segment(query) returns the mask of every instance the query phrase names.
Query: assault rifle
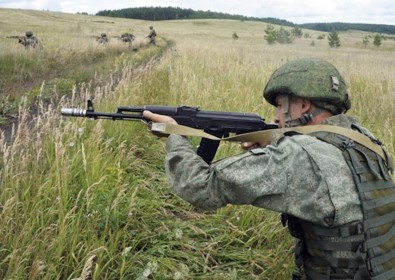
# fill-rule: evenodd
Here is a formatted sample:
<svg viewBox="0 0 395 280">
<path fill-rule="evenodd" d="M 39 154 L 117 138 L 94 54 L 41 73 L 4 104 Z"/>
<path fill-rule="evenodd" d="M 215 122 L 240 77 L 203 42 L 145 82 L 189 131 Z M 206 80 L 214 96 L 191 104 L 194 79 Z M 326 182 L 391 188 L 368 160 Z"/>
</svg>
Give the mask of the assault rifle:
<svg viewBox="0 0 395 280">
<path fill-rule="evenodd" d="M 60 113 L 64 116 L 83 117 L 94 119 L 125 120 L 140 120 L 147 123 L 143 116 L 143 111 L 148 110 L 154 113 L 169 116 L 176 120 L 178 124 L 201 130 L 205 132 L 220 138 L 229 136 L 229 134 L 241 134 L 255 131 L 279 128 L 274 124 L 267 124 L 259 115 L 235 112 L 209 111 L 200 110 L 199 107 L 182 106 L 178 107 L 154 105 L 136 106 L 119 106 L 117 112 L 112 113 L 104 112 L 95 112 L 92 100 L 87 100 L 87 109 L 71 108 L 62 108 Z M 202 138 L 199 146 L 197 152 L 207 163 L 210 163 L 214 157 L 220 141 Z"/>
<path fill-rule="evenodd" d="M 119 39 L 123 42 L 128 42 L 130 43 L 135 40 L 136 37 L 133 34 L 129 33 L 122 33 L 124 34 L 120 34 L 122 35 L 117 38 Z"/>
<path fill-rule="evenodd" d="M 26 36 L 13 35 L 15 36 L 6 36 L 6 38 L 18 39 L 18 42 L 20 42 L 24 41 L 25 37 Z"/>
</svg>

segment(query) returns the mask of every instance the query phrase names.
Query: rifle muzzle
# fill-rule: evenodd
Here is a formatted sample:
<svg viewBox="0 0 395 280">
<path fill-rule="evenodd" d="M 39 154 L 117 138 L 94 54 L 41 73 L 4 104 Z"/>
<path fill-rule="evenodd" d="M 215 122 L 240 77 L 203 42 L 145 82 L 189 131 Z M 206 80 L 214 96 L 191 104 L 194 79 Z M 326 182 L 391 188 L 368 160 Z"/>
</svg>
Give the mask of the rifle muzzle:
<svg viewBox="0 0 395 280">
<path fill-rule="evenodd" d="M 66 116 L 83 117 L 87 116 L 86 115 L 86 111 L 88 110 L 76 108 L 62 108 L 61 111 L 61 115 Z"/>
</svg>

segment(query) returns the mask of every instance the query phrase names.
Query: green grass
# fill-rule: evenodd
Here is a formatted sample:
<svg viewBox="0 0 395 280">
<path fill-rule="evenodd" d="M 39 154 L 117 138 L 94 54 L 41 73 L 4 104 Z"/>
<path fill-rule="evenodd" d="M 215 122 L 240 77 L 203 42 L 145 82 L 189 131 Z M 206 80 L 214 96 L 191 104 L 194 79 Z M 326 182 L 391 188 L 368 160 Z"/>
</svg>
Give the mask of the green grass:
<svg viewBox="0 0 395 280">
<path fill-rule="evenodd" d="M 0 201 L 3 207 L 0 217 L 0 279 L 78 279 L 90 274 L 93 279 L 289 279 L 293 269 L 292 239 L 280 223 L 279 214 L 248 206 L 228 206 L 213 213 L 203 213 L 175 196 L 169 188 L 163 169 L 164 141 L 150 135 L 143 124 L 135 122 L 94 121 L 60 116 L 60 107 L 85 107 L 85 99 L 93 97 L 97 111 L 116 111 L 117 106 L 153 104 L 199 106 L 203 109 L 259 113 L 270 122 L 275 111 L 262 100 L 262 90 L 274 69 L 290 59 L 308 56 L 321 57 L 335 63 L 348 82 L 353 102 L 350 114 L 355 115 L 385 143 L 389 152 L 395 156 L 394 100 L 395 82 L 393 71 L 394 58 L 390 54 L 395 48 L 388 40 L 384 48 L 364 48 L 361 43 L 366 33 L 339 34 L 344 43 L 336 51 L 328 48 L 326 40 L 316 41 L 315 46 L 310 46 L 311 39 L 301 39 L 290 45 L 267 45 L 263 39 L 264 23 L 219 20 L 155 22 L 154 26 L 160 37 L 160 47 L 143 48 L 137 52 L 119 51 L 123 46 L 113 42 L 113 51 L 98 49 L 94 42 L 82 42 L 76 39 L 102 30 L 111 35 L 131 30 L 140 38 L 144 36 L 151 22 L 43 12 L 0 9 L 0 21 L 6 21 L 4 33 L 8 35 L 24 30 L 23 21 L 33 19 L 47 52 L 44 56 L 27 55 L 23 50 L 12 50 L 13 45 L 0 50 L 0 59 L 27 64 L 25 73 L 32 73 L 32 85 L 25 90 L 37 97 L 39 107 L 33 123 L 28 122 L 27 111 L 30 102 L 16 97 L 20 121 L 14 132 L 14 142 L 0 145 L 1 186 Z M 236 144 L 223 143 L 216 158 L 241 152 Z M 60 61 L 57 74 L 49 79 L 46 66 L 41 70 L 40 60 L 53 67 L 55 58 Z M 22 81 L 22 76 L 15 75 L 15 65 L 4 66 L 6 74 Z M 51 107 L 44 106 L 40 95 L 57 100 Z M 232 39 L 233 31 L 239 35 L 237 42 Z M 15 13 L 24 16 L 19 21 L 14 19 Z M 58 34 L 62 28 L 66 30 L 63 37 Z M 320 33 L 308 31 L 314 38 Z M 176 43 L 169 49 L 168 41 Z"/>
<path fill-rule="evenodd" d="M 2 47 L 0 51 L 0 114 L 4 117 L 15 115 L 22 97 L 26 97 L 30 105 L 38 99 L 48 99 L 55 94 L 60 95 L 70 94 L 74 86 L 83 83 L 90 83 L 94 87 L 107 83 L 110 74 L 114 80 L 119 79 L 124 61 L 137 65 L 144 63 L 146 59 L 152 56 L 152 50 L 148 48 L 148 41 L 141 36 L 130 45 L 121 43 L 117 38 L 110 38 L 110 43 L 104 46 L 98 45 L 93 36 L 106 31 L 109 35 L 119 36 L 121 29 L 136 32 L 143 32 L 124 26 L 114 26 L 114 22 L 98 22 L 87 16 L 40 12 L 4 9 L 0 9 L 4 28 L 1 31 L 2 35 Z M 32 50 L 25 50 L 23 46 L 17 43 L 17 39 L 6 39 L 5 36 L 14 35 L 23 35 L 25 31 L 23 25 L 25 20 L 34 21 L 35 26 L 29 26 L 42 43 L 43 47 Z M 169 45 L 169 41 L 159 40 L 159 45 Z M 14 18 L 21 18 L 19 22 L 14 22 Z M 160 54 L 162 47 L 155 51 Z M 104 78 L 104 82 L 99 79 Z"/>
</svg>

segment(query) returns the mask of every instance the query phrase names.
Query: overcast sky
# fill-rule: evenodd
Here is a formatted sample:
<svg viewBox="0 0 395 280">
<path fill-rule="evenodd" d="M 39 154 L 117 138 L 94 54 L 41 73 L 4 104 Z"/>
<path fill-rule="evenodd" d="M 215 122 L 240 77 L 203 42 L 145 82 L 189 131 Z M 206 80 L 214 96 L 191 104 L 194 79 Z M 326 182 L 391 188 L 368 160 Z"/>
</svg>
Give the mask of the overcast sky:
<svg viewBox="0 0 395 280">
<path fill-rule="evenodd" d="M 329 22 L 370 23 L 395 25 L 395 0 L 318 0 L 314 1 L 310 0 L 117 0 L 113 1 L 103 0 L 0 0 L 0 8 L 12 8 L 42 10 L 56 11 L 68 13 L 86 12 L 90 14 L 94 14 L 102 10 L 111 10 L 136 7 L 148 7 L 152 6 L 190 8 L 194 10 L 199 10 L 221 12 L 240 15 L 258 17 L 271 17 L 288 20 L 294 23 Z"/>
</svg>

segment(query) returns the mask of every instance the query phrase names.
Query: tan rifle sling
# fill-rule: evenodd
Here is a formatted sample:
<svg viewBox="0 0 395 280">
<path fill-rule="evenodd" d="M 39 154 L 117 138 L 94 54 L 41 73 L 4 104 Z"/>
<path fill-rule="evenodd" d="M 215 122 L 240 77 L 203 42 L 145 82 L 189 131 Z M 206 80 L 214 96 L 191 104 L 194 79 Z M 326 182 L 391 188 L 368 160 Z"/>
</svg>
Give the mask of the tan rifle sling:
<svg viewBox="0 0 395 280">
<path fill-rule="evenodd" d="M 386 162 L 388 163 L 389 159 L 386 153 L 381 146 L 373 142 L 370 138 L 363 134 L 346 128 L 330 125 L 317 125 L 303 126 L 288 128 L 283 128 L 259 131 L 242 134 L 224 138 L 218 138 L 201 130 L 176 124 L 153 123 L 149 123 L 149 128 L 151 131 L 158 132 L 165 134 L 175 134 L 185 136 L 192 136 L 201 137 L 213 140 L 237 142 L 270 142 L 274 133 L 285 133 L 291 131 L 297 132 L 303 134 L 310 134 L 316 132 L 330 132 L 345 136 L 362 145 L 376 153 Z"/>
</svg>

